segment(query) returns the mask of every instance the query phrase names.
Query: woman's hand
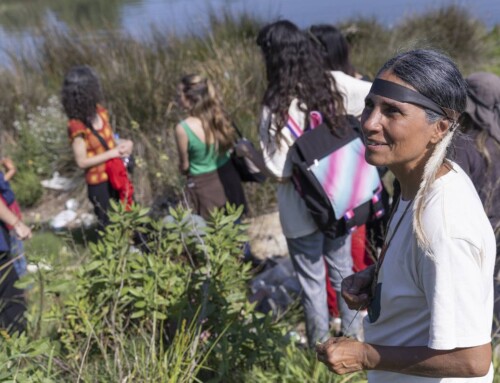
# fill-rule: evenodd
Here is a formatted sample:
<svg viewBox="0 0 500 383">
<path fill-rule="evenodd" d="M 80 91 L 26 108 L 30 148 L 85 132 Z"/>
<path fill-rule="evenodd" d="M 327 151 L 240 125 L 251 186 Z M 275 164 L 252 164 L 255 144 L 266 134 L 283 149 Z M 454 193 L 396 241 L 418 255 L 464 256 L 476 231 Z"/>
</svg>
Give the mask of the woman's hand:
<svg viewBox="0 0 500 383">
<path fill-rule="evenodd" d="M 127 157 L 131 155 L 133 148 L 133 142 L 130 140 L 120 140 L 117 146 L 119 156 L 122 157 Z"/>
<path fill-rule="evenodd" d="M 18 220 L 13 226 L 15 233 L 19 239 L 23 240 L 31 238 L 32 234 L 31 229 L 20 220 Z"/>
<path fill-rule="evenodd" d="M 1 166 L 5 169 L 4 178 L 6 181 L 10 181 L 12 178 L 16 173 L 16 168 L 12 160 L 8 157 L 4 157 L 0 162 Z"/>
<path fill-rule="evenodd" d="M 353 310 L 357 310 L 362 308 L 366 308 L 369 304 L 371 299 L 371 287 L 375 272 L 375 265 L 373 265 L 360 272 L 351 275 L 343 279 L 341 288 L 342 290 L 342 296 L 345 300 L 349 308 Z"/>
<path fill-rule="evenodd" d="M 317 359 L 326 365 L 329 370 L 339 375 L 364 370 L 365 351 L 364 344 L 355 340 L 350 338 L 341 337 L 339 338 L 331 338 L 324 342 L 316 345 Z"/>
</svg>

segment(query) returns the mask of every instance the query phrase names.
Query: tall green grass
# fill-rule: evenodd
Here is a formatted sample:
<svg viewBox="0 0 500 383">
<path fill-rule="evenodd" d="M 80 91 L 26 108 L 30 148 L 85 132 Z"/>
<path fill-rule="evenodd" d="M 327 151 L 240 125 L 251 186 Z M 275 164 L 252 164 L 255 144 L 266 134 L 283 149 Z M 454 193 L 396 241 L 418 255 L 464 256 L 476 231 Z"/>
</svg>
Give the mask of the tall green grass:
<svg viewBox="0 0 500 383">
<path fill-rule="evenodd" d="M 212 14 L 206 32 L 179 36 L 157 30 L 153 31 L 151 39 L 141 43 L 128 36 L 114 32 L 96 33 L 93 24 L 64 31 L 44 26 L 38 28 L 39 37 L 36 52 L 12 53 L 12 68 L 0 72 L 0 85 L 4 93 L 0 101 L 0 132 L 7 151 L 29 153 L 33 151 L 19 146 L 23 133 L 16 126 L 29 124 L 30 118 L 43 112 L 40 108 L 47 108 L 54 96 L 58 97 L 64 73 L 73 65 L 86 64 L 93 66 L 101 76 L 107 106 L 111 113 L 113 125 L 120 136 L 134 139 L 138 165 L 135 179 L 138 200 L 146 205 L 160 195 L 177 196 L 184 183 L 177 170 L 177 155 L 173 137 L 173 128 L 182 115 L 175 104 L 175 87 L 181 75 L 190 72 L 198 72 L 211 78 L 222 95 L 227 111 L 250 139 L 256 140 L 260 103 L 266 82 L 262 59 L 255 42 L 256 33 L 265 22 L 244 14 L 238 17 Z M 449 53 L 458 63 L 465 74 L 481 69 L 498 70 L 498 48 L 493 45 L 499 29 L 490 32 L 465 9 L 452 6 L 402 20 L 392 28 L 386 28 L 373 19 L 360 19 L 348 20 L 340 24 L 352 44 L 352 60 L 360 71 L 372 77 L 383 62 L 400 50 L 417 47 L 434 47 Z M 263 185 L 245 185 L 253 215 L 267 210 L 275 205 L 273 186 L 267 182 Z M 46 115 L 47 124 L 39 123 L 57 136 L 59 143 L 67 143 L 64 117 L 53 112 L 52 118 Z M 68 175 L 81 174 L 75 167 L 68 144 L 65 151 L 58 145 L 57 169 Z M 47 176 L 55 167 L 48 167 L 38 176 Z M 42 157 L 35 162 L 42 163 Z"/>
</svg>

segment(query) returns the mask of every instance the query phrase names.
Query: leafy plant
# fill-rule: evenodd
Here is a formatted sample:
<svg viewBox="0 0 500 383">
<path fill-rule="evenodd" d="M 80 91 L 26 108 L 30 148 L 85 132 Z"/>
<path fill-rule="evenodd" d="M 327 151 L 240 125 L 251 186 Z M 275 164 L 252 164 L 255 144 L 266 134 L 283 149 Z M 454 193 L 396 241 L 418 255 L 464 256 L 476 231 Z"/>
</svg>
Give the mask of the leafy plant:
<svg viewBox="0 0 500 383">
<path fill-rule="evenodd" d="M 57 344 L 53 344 L 47 339 L 43 339 L 34 341 L 25 335 L 16 333 L 10 336 L 5 333 L 0 333 L 0 382 L 21 382 L 46 383 L 55 382 L 59 374 L 57 370 L 54 366 L 54 358 L 57 353 Z"/>
<path fill-rule="evenodd" d="M 137 205 L 127 212 L 120 203 L 112 203 L 111 223 L 100 235 L 100 239 L 89 246 L 89 252 L 77 258 L 78 268 L 63 262 L 52 262 L 49 270 L 40 269 L 22 280 L 18 287 L 30 286 L 31 306 L 28 314 L 29 332 L 33 340 L 49 340 L 58 346 L 58 374 L 68 379 L 88 381 L 98 374 L 100 381 L 122 381 L 127 378 L 136 381 L 226 381 L 230 377 L 235 379 L 254 364 L 271 367 L 278 364 L 282 347 L 285 343 L 283 326 L 272 322 L 271 318 L 255 311 L 255 306 L 247 300 L 247 286 L 251 275 L 249 267 L 241 262 L 243 245 L 247 240 L 244 231 L 245 227 L 236 223 L 243 209 L 230 206 L 215 211 L 207 222 L 199 221 L 189 211 L 182 208 L 170 209 L 170 216 L 167 221 L 150 219 L 148 210 Z"/>
<path fill-rule="evenodd" d="M 297 382 L 312 383 L 318 382 L 331 383 L 366 383 L 366 373 L 355 373 L 342 376 L 338 376 L 330 372 L 325 365 L 318 361 L 314 352 L 306 350 L 298 349 L 294 344 L 290 344 L 286 348 L 283 356 L 280 360 L 278 368 L 274 369 L 268 369 L 256 366 L 245 374 L 244 382 L 251 383 L 293 383 Z"/>
</svg>

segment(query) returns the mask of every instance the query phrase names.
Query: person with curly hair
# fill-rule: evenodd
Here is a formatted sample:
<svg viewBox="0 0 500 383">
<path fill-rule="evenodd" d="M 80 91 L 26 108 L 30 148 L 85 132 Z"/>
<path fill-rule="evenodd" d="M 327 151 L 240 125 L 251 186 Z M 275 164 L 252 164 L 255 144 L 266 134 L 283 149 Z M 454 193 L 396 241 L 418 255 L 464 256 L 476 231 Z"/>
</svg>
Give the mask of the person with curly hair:
<svg viewBox="0 0 500 383">
<path fill-rule="evenodd" d="M 68 134 L 71 142 L 75 160 L 78 167 L 85 170 L 85 177 L 88 189 L 88 196 L 94 207 L 94 211 L 100 227 L 104 227 L 109 223 L 108 212 L 111 199 L 120 200 L 125 200 L 128 206 L 132 198 L 133 188 L 128 179 L 127 172 L 121 158 L 127 158 L 132 154 L 133 142 L 129 140 L 121 140 L 116 144 L 107 109 L 102 105 L 103 96 L 99 79 L 97 73 L 89 66 L 83 65 L 72 67 L 65 75 L 61 93 L 63 107 L 68 119 Z"/>
<path fill-rule="evenodd" d="M 287 241 L 288 249 L 302 289 L 302 302 L 304 309 L 308 342 L 311 347 L 316 341 L 328 339 L 329 333 L 329 316 L 326 293 L 325 264 L 328 268 L 328 275 L 335 290 L 339 293 L 342 279 L 352 274 L 351 236 L 346 234 L 337 238 L 329 238 L 319 230 L 299 193 L 292 182 L 292 166 L 288 153 L 290 148 L 298 137 L 310 127 L 311 112 L 319 112 L 322 118 L 334 131 L 345 123 L 345 110 L 342 97 L 338 91 L 334 79 L 325 71 L 318 50 L 314 48 L 308 36 L 290 21 L 282 20 L 263 27 L 258 34 L 257 43 L 263 54 L 267 76 L 267 88 L 264 95 L 259 131 L 265 166 L 278 182 L 277 195 L 281 226 Z M 339 299 L 339 310 L 342 322 L 342 331 L 347 335 L 358 335 L 360 319 L 355 317 L 355 312 L 349 309 L 343 299 Z"/>
<path fill-rule="evenodd" d="M 242 205 L 246 207 L 246 202 L 240 178 L 230 159 L 230 152 L 236 139 L 236 133 L 230 121 L 223 108 L 222 103 L 213 85 L 209 79 L 196 74 L 190 74 L 182 77 L 178 85 L 178 103 L 188 115 L 175 128 L 175 137 L 178 150 L 180 172 L 187 177 L 187 202 L 196 214 L 208 219 L 213 208 L 223 208 L 227 202 L 238 206 Z"/>
</svg>

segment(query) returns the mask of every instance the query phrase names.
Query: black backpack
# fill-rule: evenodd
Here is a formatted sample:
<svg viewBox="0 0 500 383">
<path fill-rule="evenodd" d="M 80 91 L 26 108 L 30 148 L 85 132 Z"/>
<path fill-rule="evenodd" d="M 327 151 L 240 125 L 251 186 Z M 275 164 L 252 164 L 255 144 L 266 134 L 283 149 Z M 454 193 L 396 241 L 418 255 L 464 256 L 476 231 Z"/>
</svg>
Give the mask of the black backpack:
<svg viewBox="0 0 500 383">
<path fill-rule="evenodd" d="M 327 123 L 322 123 L 313 129 L 307 131 L 298 138 L 291 147 L 289 153 L 293 169 L 292 180 L 297 190 L 302 197 L 318 228 L 327 235 L 334 238 L 344 235 L 373 219 L 381 217 L 384 213 L 381 197 L 382 185 L 377 168 L 367 163 L 364 158 L 365 147 L 361 137 L 360 123 L 354 116 L 348 116 L 344 127 L 333 134 Z"/>
</svg>

